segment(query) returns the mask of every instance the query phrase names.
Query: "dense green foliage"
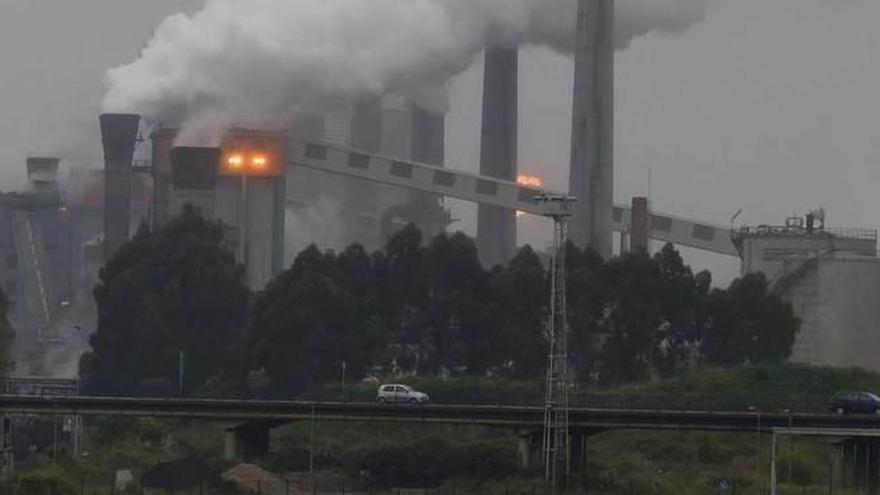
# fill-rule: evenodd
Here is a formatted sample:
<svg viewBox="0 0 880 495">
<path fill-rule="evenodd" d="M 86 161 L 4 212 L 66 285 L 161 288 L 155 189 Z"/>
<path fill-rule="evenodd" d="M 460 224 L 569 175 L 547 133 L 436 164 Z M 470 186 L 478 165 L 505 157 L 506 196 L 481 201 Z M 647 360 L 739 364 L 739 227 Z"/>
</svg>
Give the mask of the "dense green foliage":
<svg viewBox="0 0 880 495">
<path fill-rule="evenodd" d="M 604 262 L 591 252 L 582 252 L 570 245 L 568 250 L 569 286 L 569 316 L 575 342 L 573 350 L 581 377 L 597 374 L 604 383 L 624 383 L 642 380 L 653 374 L 668 376 L 691 367 L 696 362 L 726 365 L 745 363 L 780 362 L 788 358 L 800 323 L 794 316 L 790 305 L 768 293 L 766 279 L 763 274 L 750 274 L 734 281 L 728 290 L 711 289 L 711 275 L 705 271 L 695 275 L 672 245 L 668 244 L 652 257 L 639 253 L 629 253 Z"/>
<path fill-rule="evenodd" d="M 185 392 L 209 395 L 236 393 L 291 396 L 346 377 L 350 382 L 368 374 L 434 376 L 458 375 L 540 377 L 545 365 L 549 286 L 543 260 L 529 247 L 522 248 L 507 266 L 483 270 L 474 241 L 462 233 L 442 234 L 426 242 L 413 224 L 396 232 L 384 249 L 372 254 L 353 244 L 339 254 L 312 246 L 300 253 L 291 266 L 259 293 L 247 293 L 241 268 L 223 245 L 223 226 L 205 220 L 190 208 L 166 227 L 153 233 L 142 229 L 104 268 L 95 295 L 99 309 L 98 331 L 91 339 L 93 351 L 82 358 L 81 371 L 93 391 L 168 393 L 176 388 L 180 351 L 185 355 Z M 605 261 L 591 251 L 567 245 L 570 350 L 581 381 L 616 384 L 675 374 L 703 363 L 727 365 L 783 361 L 789 354 L 799 324 L 789 306 L 768 293 L 764 275 L 749 275 L 734 282 L 728 290 L 712 289 L 708 272 L 694 274 L 670 244 L 653 256 L 634 252 Z"/>
<path fill-rule="evenodd" d="M 544 331 L 548 308 L 548 281 L 542 261 L 530 247 L 522 248 L 507 267 L 481 268 L 473 241 L 462 234 L 440 235 L 425 245 L 416 227 L 408 226 L 393 237 L 384 251 L 369 255 L 356 245 L 338 255 L 311 247 L 299 255 L 294 264 L 262 293 L 257 301 L 250 345 L 251 366 L 265 368 L 273 392 L 298 393 L 315 383 L 339 380 L 343 361 L 350 377 L 358 377 L 371 366 L 429 376 L 451 372 L 529 377 L 541 376 L 546 352 Z M 570 348 L 581 379 L 615 383 L 638 381 L 654 375 L 671 376 L 703 362 L 723 365 L 782 361 L 788 357 L 799 325 L 789 305 L 768 293 L 764 275 L 749 275 L 734 282 L 728 290 L 712 289 L 708 272 L 694 274 L 670 244 L 652 257 L 636 252 L 604 261 L 593 252 L 567 246 L 569 318 L 573 339 Z"/>
<path fill-rule="evenodd" d="M 257 298 L 249 347 L 252 366 L 266 369 L 273 392 L 300 392 L 312 384 L 339 378 L 343 362 L 349 377 L 358 378 L 370 365 L 430 375 L 462 369 L 480 374 L 494 367 L 523 375 L 535 375 L 542 370 L 543 270 L 539 258 L 529 249 L 523 250 L 508 270 L 497 269 L 488 274 L 481 268 L 473 241 L 461 233 L 436 237 L 426 247 L 417 228 L 409 226 L 393 237 L 384 251 L 368 255 L 360 246 L 352 246 L 338 255 L 311 247 L 300 254 L 290 268 L 270 284 Z M 527 305 L 529 296 L 538 300 Z"/>
<path fill-rule="evenodd" d="M 45 469 L 26 473 L 20 476 L 10 488 L 14 493 L 37 494 L 74 495 L 78 492 L 72 482 L 65 478 L 60 470 L 56 469 Z"/>
<path fill-rule="evenodd" d="M 795 411 L 827 411 L 828 401 L 834 393 L 843 390 L 862 390 L 880 392 L 880 377 L 877 373 L 857 368 L 847 369 L 788 364 L 790 365 L 760 365 L 704 368 L 683 374 L 677 377 L 645 383 L 628 384 L 613 390 L 614 395 L 637 397 L 640 401 L 658 397 L 666 401 L 681 399 L 708 404 L 714 403 L 727 408 L 735 404 L 751 405 L 766 411 L 777 411 L 788 409 Z"/>
<path fill-rule="evenodd" d="M 142 228 L 101 270 L 99 283 L 94 292 L 98 308 L 98 326 L 90 341 L 93 350 L 82 357 L 80 368 L 88 388 L 94 391 L 124 393 L 147 391 L 152 393 L 176 391 L 181 351 L 184 358 L 184 389 L 190 391 L 218 373 L 233 373 L 240 358 L 241 331 L 246 321 L 248 292 L 243 280 L 243 268 L 237 265 L 231 252 L 223 246 L 223 227 L 219 224 L 203 219 L 197 211 L 187 207 L 182 215 L 154 233 Z"/>
<path fill-rule="evenodd" d="M 12 340 L 12 331 L 9 322 L 8 316 L 9 306 L 7 297 L 2 288 L 0 288 L 0 379 L 6 374 L 11 366 L 9 353 Z"/>
<path fill-rule="evenodd" d="M 512 448 L 505 449 L 486 442 L 473 442 L 461 445 L 456 445 L 443 438 L 433 438 L 407 444 L 369 448 L 351 455 L 350 461 L 352 468 L 360 468 L 364 473 L 367 482 L 374 486 L 381 487 L 408 486 L 416 487 L 437 486 L 448 478 L 465 477 L 479 481 L 494 479 L 502 479 L 513 475 L 519 470 L 516 463 L 515 454 Z"/>
</svg>

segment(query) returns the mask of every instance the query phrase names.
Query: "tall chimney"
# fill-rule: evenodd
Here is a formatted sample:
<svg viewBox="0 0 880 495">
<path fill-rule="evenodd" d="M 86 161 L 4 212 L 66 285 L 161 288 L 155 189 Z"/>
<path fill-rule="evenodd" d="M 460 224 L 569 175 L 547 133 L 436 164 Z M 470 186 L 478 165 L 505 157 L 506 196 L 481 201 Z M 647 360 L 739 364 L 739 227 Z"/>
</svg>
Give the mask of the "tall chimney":
<svg viewBox="0 0 880 495">
<path fill-rule="evenodd" d="M 581 247 L 591 247 L 606 259 L 612 254 L 613 177 L 614 79 L 614 35 L 615 17 L 614 0 L 579 0 L 575 44 L 575 63 L 570 175 L 570 193 L 580 199 L 575 205 L 569 232 L 572 242 Z"/>
<path fill-rule="evenodd" d="M 649 202 L 647 197 L 633 197 L 632 202 L 630 228 L 630 244 L 629 249 L 633 252 L 640 252 L 644 254 L 649 254 L 650 209 Z"/>
<path fill-rule="evenodd" d="M 480 174 L 513 181 L 517 178 L 518 102 L 518 52 L 517 48 L 492 47 L 486 49 L 485 58 L 483 104 L 481 140 Z M 482 204 L 478 208 L 478 219 L 477 242 L 482 263 L 487 267 L 506 263 L 513 257 L 516 247 L 516 211 Z"/>
<path fill-rule="evenodd" d="M 105 165 L 104 233 L 104 255 L 106 261 L 129 239 L 129 232 L 131 192 L 131 170 L 140 117 L 132 114 L 102 114 L 99 118 L 101 128 Z"/>
</svg>

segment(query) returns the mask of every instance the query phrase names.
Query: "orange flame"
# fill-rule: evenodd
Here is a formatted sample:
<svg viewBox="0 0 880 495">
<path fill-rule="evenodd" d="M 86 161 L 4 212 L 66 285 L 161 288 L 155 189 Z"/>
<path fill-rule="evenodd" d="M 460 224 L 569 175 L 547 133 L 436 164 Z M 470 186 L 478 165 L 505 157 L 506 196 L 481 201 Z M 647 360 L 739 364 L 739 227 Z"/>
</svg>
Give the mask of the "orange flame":
<svg viewBox="0 0 880 495">
<path fill-rule="evenodd" d="M 543 186 L 543 179 L 537 176 L 534 176 L 522 174 L 517 176 L 517 184 L 521 186 L 535 188 L 539 188 Z M 522 211 L 516 211 L 516 217 L 523 217 L 526 213 Z"/>
<path fill-rule="evenodd" d="M 517 184 L 522 186 L 533 187 L 541 187 L 543 184 L 543 180 L 539 177 L 535 176 L 523 175 L 519 175 L 517 178 Z"/>
</svg>

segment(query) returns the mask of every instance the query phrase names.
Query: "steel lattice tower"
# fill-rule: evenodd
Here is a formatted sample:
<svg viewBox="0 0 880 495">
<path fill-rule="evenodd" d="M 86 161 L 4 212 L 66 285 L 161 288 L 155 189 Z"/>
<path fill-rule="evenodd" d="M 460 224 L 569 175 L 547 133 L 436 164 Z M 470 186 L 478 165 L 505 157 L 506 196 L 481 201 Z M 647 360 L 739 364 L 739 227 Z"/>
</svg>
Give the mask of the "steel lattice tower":
<svg viewBox="0 0 880 495">
<path fill-rule="evenodd" d="M 565 264 L 565 254 L 568 220 L 571 215 L 571 206 L 577 198 L 562 196 L 540 196 L 535 199 L 553 205 L 545 215 L 554 221 L 554 232 L 551 261 L 551 306 L 547 332 L 549 345 L 546 376 L 544 429 L 543 434 L 543 449 L 546 480 L 555 488 L 566 484 L 570 469 L 569 404 L 569 384 L 567 338 Z"/>
</svg>

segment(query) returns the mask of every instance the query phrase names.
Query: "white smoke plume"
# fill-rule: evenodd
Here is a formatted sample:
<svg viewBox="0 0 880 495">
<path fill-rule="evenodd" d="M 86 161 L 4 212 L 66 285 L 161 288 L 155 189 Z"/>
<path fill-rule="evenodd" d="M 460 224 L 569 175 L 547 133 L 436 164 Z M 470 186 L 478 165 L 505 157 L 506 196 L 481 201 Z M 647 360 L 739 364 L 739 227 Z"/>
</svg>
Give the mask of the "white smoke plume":
<svg viewBox="0 0 880 495">
<path fill-rule="evenodd" d="M 435 101 L 444 81 L 466 69 L 486 45 L 495 43 L 548 45 L 564 52 L 571 43 L 575 26 L 576 0 L 208 0 L 203 9 L 192 16 L 177 14 L 164 20 L 136 62 L 107 71 L 108 92 L 103 103 L 106 111 L 140 113 L 150 120 L 188 121 L 206 113 L 224 118 L 227 123 L 274 120 L 284 124 L 294 112 L 322 108 L 329 103 L 380 95 L 389 92 Z M 654 31 L 676 33 L 701 20 L 707 0 L 618 0 L 617 41 L 622 48 L 637 36 Z"/>
<path fill-rule="evenodd" d="M 346 233 L 344 215 L 340 203 L 332 197 L 327 195 L 320 195 L 314 202 L 305 207 L 296 209 L 287 208 L 285 216 L 285 266 L 290 266 L 298 254 L 313 244 L 317 245 L 321 250 L 333 250 L 339 252 L 345 248 L 346 240 Z"/>
</svg>

